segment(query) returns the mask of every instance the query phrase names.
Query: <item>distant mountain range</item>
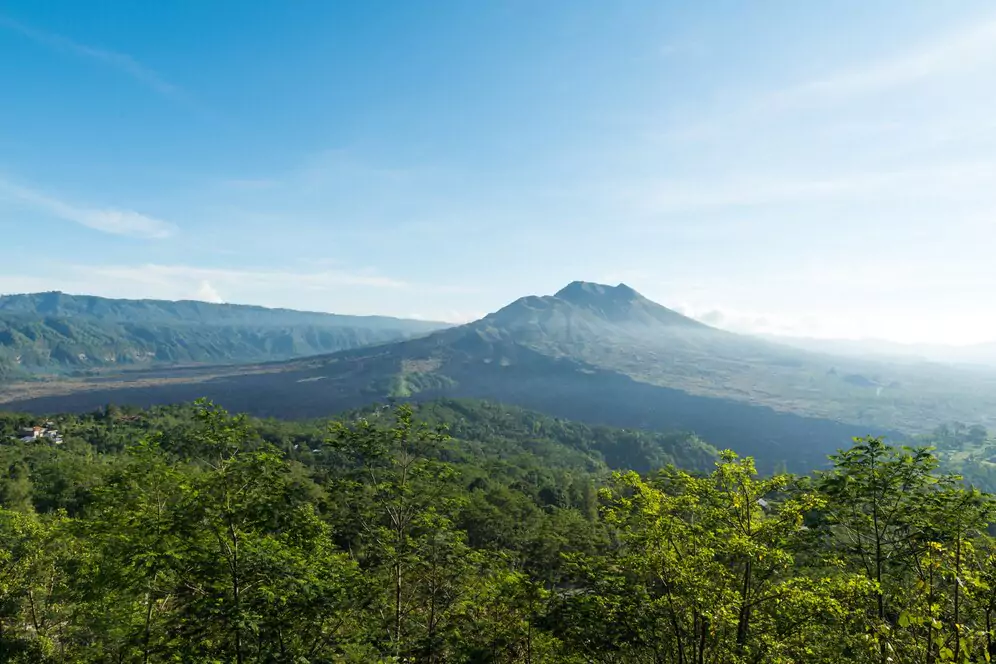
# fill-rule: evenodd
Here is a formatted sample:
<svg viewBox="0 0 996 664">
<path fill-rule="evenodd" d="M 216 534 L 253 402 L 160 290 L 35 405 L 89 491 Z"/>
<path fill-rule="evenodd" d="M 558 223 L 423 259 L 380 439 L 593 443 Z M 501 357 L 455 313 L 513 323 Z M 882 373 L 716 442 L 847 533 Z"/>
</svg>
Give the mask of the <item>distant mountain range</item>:
<svg viewBox="0 0 996 664">
<path fill-rule="evenodd" d="M 384 399 L 485 398 L 591 423 L 656 430 L 693 430 L 710 443 L 757 455 L 768 466 L 783 462 L 794 468 L 812 468 L 855 435 L 880 432 L 896 437 L 954 420 L 991 426 L 996 422 L 996 373 L 962 371 L 930 363 L 892 363 L 816 353 L 712 328 L 651 301 L 629 287 L 574 282 L 552 296 L 526 296 L 476 322 L 409 339 L 301 359 L 233 367 L 167 369 L 82 380 L 9 386 L 0 396 L 7 407 L 41 411 L 94 408 L 109 402 L 145 405 L 210 397 L 235 410 L 280 417 L 319 417 Z"/>
<path fill-rule="evenodd" d="M 349 316 L 192 301 L 124 300 L 52 293 L 0 296 L 0 379 L 50 374 L 94 373 L 113 368 L 134 368 L 188 364 L 227 364 L 286 359 L 331 352 L 402 339 L 441 329 L 445 324 L 374 316 Z"/>
<path fill-rule="evenodd" d="M 996 367 L 996 342 L 956 346 L 936 344 L 907 344 L 878 339 L 824 339 L 797 337 L 766 336 L 771 341 L 807 350 L 846 356 L 869 358 L 888 358 L 904 361 L 925 361 L 967 366 L 987 366 Z"/>
</svg>

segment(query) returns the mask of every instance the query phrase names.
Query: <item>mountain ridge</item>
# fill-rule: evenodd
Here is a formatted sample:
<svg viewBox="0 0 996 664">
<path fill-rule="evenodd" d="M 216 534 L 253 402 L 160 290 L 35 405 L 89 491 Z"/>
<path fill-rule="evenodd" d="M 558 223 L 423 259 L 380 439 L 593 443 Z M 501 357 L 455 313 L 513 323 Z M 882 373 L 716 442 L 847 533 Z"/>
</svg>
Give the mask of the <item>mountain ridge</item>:
<svg viewBox="0 0 996 664">
<path fill-rule="evenodd" d="M 317 417 L 387 399 L 477 398 L 499 401 L 589 423 L 696 432 L 719 445 L 760 456 L 765 463 L 787 459 L 818 463 L 853 436 L 871 433 L 922 432 L 948 420 L 996 426 L 996 374 L 973 374 L 911 364 L 887 364 L 814 353 L 710 327 L 653 302 L 628 287 L 577 282 L 553 295 L 522 297 L 477 321 L 412 338 L 303 358 L 237 367 L 164 371 L 40 386 L 12 387 L 0 395 L 12 407 L 38 411 L 90 409 L 111 402 L 147 405 L 209 397 L 235 410 L 276 417 Z"/>
<path fill-rule="evenodd" d="M 102 371 L 116 367 L 145 367 L 190 364 L 226 364 L 288 359 L 393 341 L 420 335 L 445 327 L 442 323 L 377 316 L 350 316 L 241 305 L 207 303 L 194 300 L 133 300 L 71 295 L 55 292 L 0 296 L 0 380 L 39 375 Z"/>
<path fill-rule="evenodd" d="M 142 309 L 143 313 L 154 312 L 159 315 L 148 319 L 158 322 L 173 321 L 191 322 L 191 316 L 213 312 L 217 313 L 216 320 L 230 323 L 247 321 L 234 314 L 242 313 L 257 316 L 286 316 L 299 322 L 314 321 L 353 323 L 357 322 L 394 324 L 403 322 L 417 328 L 436 329 L 447 327 L 446 323 L 377 315 L 350 315 L 233 303 L 215 303 L 191 299 L 169 300 L 150 298 L 112 298 L 82 294 L 72 294 L 59 291 L 0 295 L 0 312 L 61 317 L 72 315 L 83 315 L 106 320 L 126 320 L 127 307 Z M 284 318 L 276 318 L 274 324 L 287 324 Z"/>
</svg>

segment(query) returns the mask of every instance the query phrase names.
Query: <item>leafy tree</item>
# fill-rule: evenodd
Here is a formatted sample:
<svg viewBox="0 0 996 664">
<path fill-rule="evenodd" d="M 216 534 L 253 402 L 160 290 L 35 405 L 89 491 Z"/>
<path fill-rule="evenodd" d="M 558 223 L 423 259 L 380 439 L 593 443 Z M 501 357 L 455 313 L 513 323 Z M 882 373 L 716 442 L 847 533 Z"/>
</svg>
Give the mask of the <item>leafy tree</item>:
<svg viewBox="0 0 996 664">
<path fill-rule="evenodd" d="M 461 577 L 469 573 L 465 535 L 453 529 L 452 521 L 444 515 L 456 505 L 454 472 L 451 466 L 434 458 L 439 448 L 448 440 L 442 429 L 414 421 L 412 407 L 403 404 L 393 411 L 394 422 L 386 426 L 365 418 L 351 423 L 336 421 L 330 428 L 330 447 L 346 458 L 347 470 L 336 482 L 332 490 L 346 496 L 362 534 L 358 537 L 359 555 L 364 565 L 376 577 L 388 579 L 389 596 L 383 599 L 390 621 L 385 627 L 390 653 L 399 658 L 419 655 L 427 661 L 437 661 L 442 633 L 448 628 L 448 617 L 458 600 Z"/>
<path fill-rule="evenodd" d="M 67 587 L 70 580 L 62 568 L 67 559 L 84 557 L 85 553 L 70 534 L 64 517 L 41 518 L 33 514 L 0 509 L 0 651 L 13 662 L 36 662 L 58 654 L 66 640 L 69 612 Z"/>
<path fill-rule="evenodd" d="M 637 661 L 705 662 L 710 661 L 792 661 L 804 647 L 806 629 L 830 616 L 843 616 L 846 606 L 828 590 L 836 592 L 832 579 L 792 577 L 794 557 L 804 544 L 803 514 L 822 505 L 818 495 L 800 490 L 792 476 L 780 475 L 758 480 L 752 461 L 726 451 L 711 476 L 695 476 L 672 468 L 647 481 L 632 472 L 617 476 L 614 488 L 605 492 L 607 521 L 616 527 L 622 546 L 603 562 L 578 561 L 580 571 L 597 590 L 595 598 L 583 595 L 566 602 L 589 614 L 593 608 L 610 610 L 609 630 L 593 646 L 602 653 L 624 647 L 625 658 Z M 592 618 L 580 622 L 586 630 Z"/>
<path fill-rule="evenodd" d="M 175 619 L 171 627 L 175 645 L 191 659 L 219 658 L 238 662 L 301 658 L 346 647 L 349 640 L 342 629 L 355 618 L 352 607 L 363 587 L 350 560 L 333 548 L 327 526 L 320 520 L 313 506 L 303 501 L 289 480 L 289 466 L 273 449 L 254 440 L 244 418 L 232 418 L 224 410 L 202 402 L 197 413 L 200 424 L 190 447 L 200 464 L 183 488 L 177 531 L 183 535 L 183 577 L 177 587 Z"/>
<path fill-rule="evenodd" d="M 937 482 L 931 474 L 937 462 L 925 448 L 909 452 L 890 447 L 877 438 L 856 439 L 854 446 L 831 457 L 835 468 L 821 477 L 821 488 L 827 496 L 826 522 L 860 572 L 875 584 L 868 628 L 877 645 L 881 664 L 885 664 L 889 659 L 891 632 L 899 613 L 893 598 L 924 542 L 917 531 L 920 525 L 911 520 L 913 501 L 922 500 L 926 490 Z"/>
</svg>

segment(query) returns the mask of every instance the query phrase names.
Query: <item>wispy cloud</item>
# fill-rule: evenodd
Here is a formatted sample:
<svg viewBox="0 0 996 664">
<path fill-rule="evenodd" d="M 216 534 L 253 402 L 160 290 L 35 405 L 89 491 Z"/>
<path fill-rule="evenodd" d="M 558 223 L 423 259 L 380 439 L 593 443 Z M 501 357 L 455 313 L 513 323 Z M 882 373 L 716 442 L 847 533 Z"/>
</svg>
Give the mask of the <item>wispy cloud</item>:
<svg viewBox="0 0 996 664">
<path fill-rule="evenodd" d="M 112 234 L 147 239 L 162 239 L 172 236 L 177 230 L 173 224 L 131 210 L 111 208 L 95 208 L 79 206 L 33 189 L 0 179 L 0 199 L 7 199 L 31 206 L 61 219 L 77 223 L 92 229 Z"/>
<path fill-rule="evenodd" d="M 838 320 L 836 325 L 832 325 L 825 321 L 812 316 L 788 316 L 776 314 L 745 311 L 727 308 L 697 308 L 687 305 L 679 305 L 674 308 L 683 314 L 714 327 L 740 333 L 759 335 L 778 335 L 835 338 L 857 337 L 860 331 L 848 326 L 847 321 L 842 322 Z"/>
<path fill-rule="evenodd" d="M 274 179 L 260 178 L 243 178 L 245 179 L 236 178 L 234 179 L 226 179 L 221 181 L 221 186 L 232 189 L 241 190 L 265 190 L 280 186 L 280 181 Z"/>
<path fill-rule="evenodd" d="M 708 209 L 736 208 L 793 203 L 832 201 L 923 199 L 945 200 L 962 203 L 996 202 L 993 187 L 996 177 L 996 162 L 966 161 L 927 167 L 888 171 L 844 172 L 823 176 L 799 174 L 785 175 L 748 175 L 702 180 L 678 180 L 668 179 L 622 183 L 606 189 L 615 201 L 640 214 L 669 215 Z"/>
<path fill-rule="evenodd" d="M 658 52 L 661 57 L 667 58 L 685 56 L 701 56 L 707 54 L 709 49 L 702 41 L 690 39 L 677 39 L 665 42 L 659 48 Z"/>
<path fill-rule="evenodd" d="M 667 142 L 728 144 L 762 136 L 769 144 L 771 135 L 794 131 L 793 116 L 804 112 L 808 133 L 795 139 L 811 141 L 829 133 L 838 139 L 847 134 L 881 140 L 883 132 L 902 131 L 905 138 L 912 136 L 920 143 L 939 131 L 947 141 L 951 132 L 961 136 L 991 130 L 992 120 L 986 101 L 992 98 L 989 84 L 996 61 L 996 15 L 992 15 L 893 54 L 884 54 L 833 71 L 815 72 L 809 77 L 745 97 L 733 92 L 714 96 L 723 100 L 723 107 L 711 110 L 699 109 L 694 120 L 677 123 L 662 129 L 655 118 L 646 136 Z M 861 119 L 840 112 L 858 108 Z M 953 94 L 962 101 L 957 106 L 946 103 Z"/>
<path fill-rule="evenodd" d="M 996 324 L 996 315 L 984 310 L 975 311 L 964 319 L 971 324 L 965 325 L 942 316 L 928 322 L 919 314 L 900 313 L 887 317 L 876 316 L 873 312 L 821 313 L 779 312 L 760 312 L 731 307 L 712 307 L 676 306 L 682 313 L 712 326 L 743 334 L 820 339 L 851 340 L 889 339 L 895 342 L 909 344 L 937 342 L 954 346 L 977 344 L 992 341 L 992 337 L 987 334 Z"/>
<path fill-rule="evenodd" d="M 0 13 L 0 27 L 17 32 L 37 43 L 52 49 L 92 60 L 127 75 L 163 96 L 178 98 L 185 96 L 182 89 L 166 80 L 160 75 L 130 55 L 83 44 L 61 35 L 45 31 L 29 26 Z"/>
<path fill-rule="evenodd" d="M 77 264 L 40 260 L 41 273 L 30 277 L 0 268 L 0 293 L 58 290 L 119 298 L 190 299 L 213 302 L 227 302 L 362 315 L 373 314 L 404 316 L 414 303 L 430 306 L 432 297 L 446 294 L 447 287 L 413 282 L 387 276 L 366 268 L 307 269 L 290 266 L 266 267 L 206 267 L 184 264 Z M 426 319 L 441 320 L 447 310 L 440 307 L 439 312 L 426 311 Z M 464 319 L 463 314 L 453 313 L 453 319 Z"/>
<path fill-rule="evenodd" d="M 283 224 L 293 218 L 298 224 L 338 225 L 339 237 L 396 239 L 405 236 L 424 240 L 430 236 L 443 237 L 472 230 L 498 229 L 509 221 L 501 206 L 506 202 L 493 194 L 494 186 L 483 186 L 465 173 L 428 163 L 414 165 L 381 162 L 351 149 L 325 149 L 302 158 L 297 165 L 270 173 L 250 173 L 213 181 L 207 194 L 212 200 L 211 213 L 217 217 L 237 217 L 263 227 Z"/>
<path fill-rule="evenodd" d="M 910 51 L 825 77 L 812 80 L 777 92 L 763 100 L 762 107 L 787 106 L 804 102 L 817 102 L 886 90 L 943 75 L 971 70 L 996 63 L 996 16 Z"/>
<path fill-rule="evenodd" d="M 457 311 L 449 310 L 435 315 L 429 316 L 419 313 L 411 313 L 402 317 L 416 320 L 442 322 L 454 325 L 461 325 L 479 320 L 487 315 L 485 312 L 475 311 Z"/>
<path fill-rule="evenodd" d="M 340 287 L 361 287 L 383 289 L 409 289 L 412 284 L 366 271 L 325 270 L 312 272 L 266 269 L 237 269 L 211 268 L 182 265 L 145 264 L 146 265 L 94 266 L 85 268 L 94 275 L 148 286 L 152 288 L 175 287 L 189 292 L 206 293 L 205 284 L 216 294 L 221 290 L 274 290 L 288 288 L 309 291 L 331 290 Z"/>
</svg>

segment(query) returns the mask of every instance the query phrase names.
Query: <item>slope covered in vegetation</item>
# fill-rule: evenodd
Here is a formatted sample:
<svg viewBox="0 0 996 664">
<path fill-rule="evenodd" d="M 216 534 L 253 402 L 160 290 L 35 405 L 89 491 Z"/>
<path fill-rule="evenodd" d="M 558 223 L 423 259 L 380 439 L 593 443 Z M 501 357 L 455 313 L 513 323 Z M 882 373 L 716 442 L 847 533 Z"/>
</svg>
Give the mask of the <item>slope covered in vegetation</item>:
<svg viewBox="0 0 996 664">
<path fill-rule="evenodd" d="M 0 652 L 11 662 L 317 662 L 730 663 L 984 661 L 995 652 L 996 545 L 986 532 L 994 512 L 991 498 L 940 474 L 930 451 L 893 448 L 865 438 L 833 458 L 831 469 L 814 477 L 758 476 L 751 461 L 726 451 L 718 458 L 698 439 L 594 428 L 488 404 L 445 402 L 419 408 L 366 408 L 332 422 L 291 423 L 234 418 L 210 404 L 139 411 L 108 409 L 89 416 L 54 418 L 66 437 L 62 447 L 38 441 L 1 447 L 6 473 L 0 491 Z M 688 466 L 609 473 L 605 462 L 616 449 L 624 462 L 674 461 Z M 13 415 L 0 418 L 6 436 L 33 420 Z M 449 422 L 452 439 L 436 425 Z"/>
<path fill-rule="evenodd" d="M 234 371 L 209 367 L 196 372 L 155 372 L 37 386 L 12 386 L 0 395 L 13 408 L 40 411 L 93 409 L 109 402 L 143 405 L 174 403 L 205 395 L 234 410 L 292 418 L 325 416 L 380 399 L 482 398 L 515 404 L 559 416 L 627 427 L 696 430 L 711 439 L 745 437 L 758 442 L 750 451 L 765 461 L 798 462 L 806 470 L 832 450 L 839 436 L 927 431 L 948 420 L 996 426 L 996 372 L 963 370 L 927 363 L 887 363 L 813 353 L 709 327 L 647 299 L 629 287 L 574 282 L 552 296 L 526 296 L 475 322 L 411 339 Z M 815 456 L 797 458 L 797 447 L 813 447 Z M 800 445 L 802 437 L 819 442 Z"/>
<path fill-rule="evenodd" d="M 216 304 L 192 301 L 120 300 L 58 293 L 0 296 L 0 381 L 40 374 L 83 373 L 115 367 L 134 368 L 200 363 L 221 364 L 284 359 L 331 352 L 406 338 L 441 328 L 441 324 L 374 316 L 365 317 L 301 312 L 240 305 Z"/>
</svg>

